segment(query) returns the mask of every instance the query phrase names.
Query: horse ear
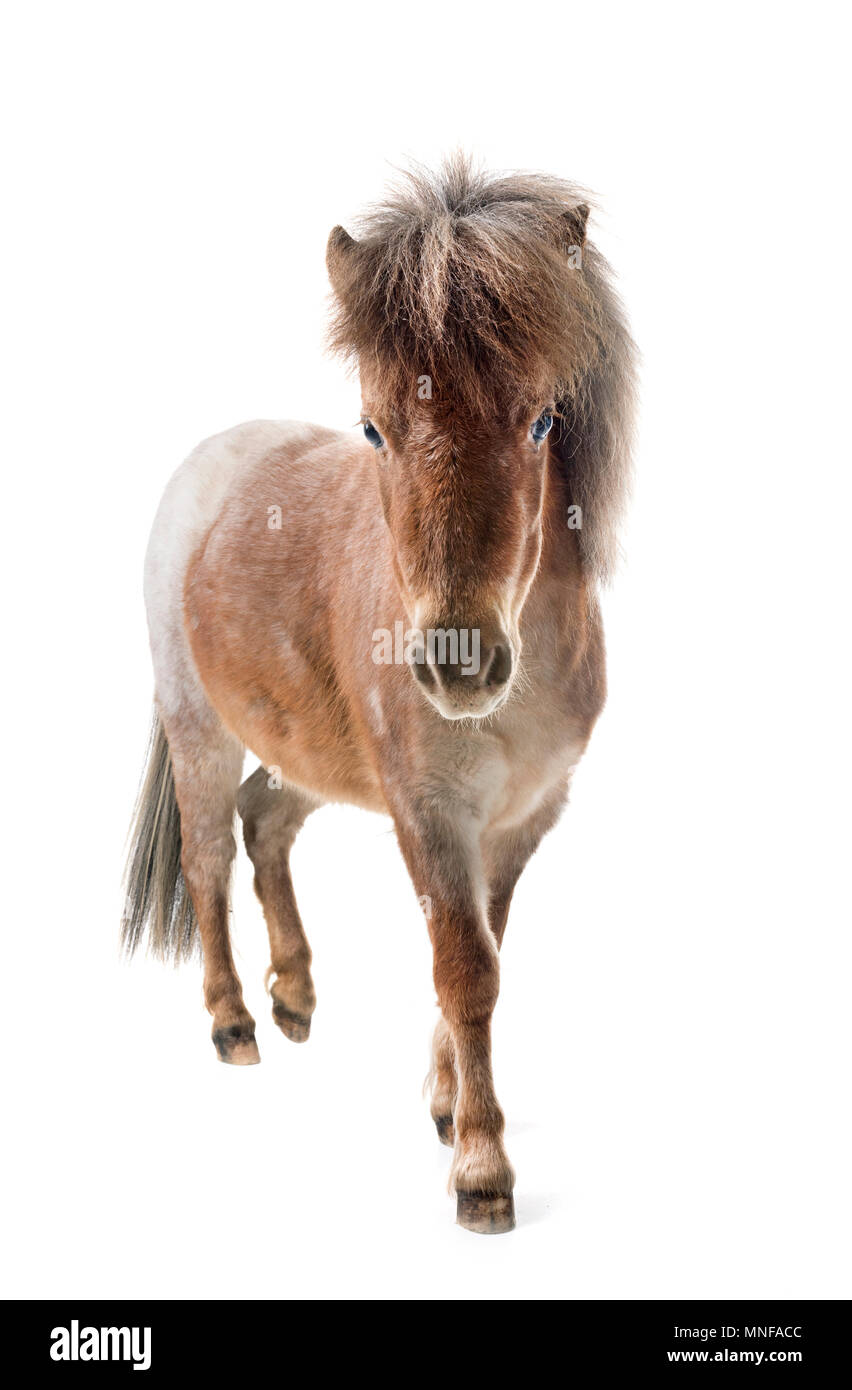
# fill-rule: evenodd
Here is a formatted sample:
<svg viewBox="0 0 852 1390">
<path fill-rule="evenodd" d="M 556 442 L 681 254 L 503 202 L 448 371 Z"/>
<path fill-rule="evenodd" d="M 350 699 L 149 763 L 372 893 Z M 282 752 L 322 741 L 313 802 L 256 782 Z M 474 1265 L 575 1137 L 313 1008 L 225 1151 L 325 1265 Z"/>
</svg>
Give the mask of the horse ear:
<svg viewBox="0 0 852 1390">
<path fill-rule="evenodd" d="M 563 219 L 571 246 L 582 248 L 585 244 L 587 224 L 590 213 L 590 206 L 585 203 L 581 203 L 563 213 Z"/>
<path fill-rule="evenodd" d="M 327 243 L 326 262 L 328 272 L 332 287 L 336 289 L 340 281 L 345 266 L 351 259 L 357 243 L 342 226 L 338 225 L 331 232 Z"/>
</svg>

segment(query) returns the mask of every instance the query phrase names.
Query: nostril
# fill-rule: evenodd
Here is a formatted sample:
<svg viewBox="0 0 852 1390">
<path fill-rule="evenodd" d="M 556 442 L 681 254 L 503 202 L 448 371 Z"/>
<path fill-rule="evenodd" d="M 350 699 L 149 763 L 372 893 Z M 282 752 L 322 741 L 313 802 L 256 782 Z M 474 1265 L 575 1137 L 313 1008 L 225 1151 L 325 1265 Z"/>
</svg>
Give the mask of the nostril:
<svg viewBox="0 0 852 1390">
<path fill-rule="evenodd" d="M 444 627 L 433 630 L 428 628 L 425 639 L 409 650 L 406 658 L 416 680 L 431 697 L 441 692 L 448 695 L 470 697 L 476 691 L 500 692 L 511 680 L 514 662 L 512 646 L 506 638 L 492 645 L 483 644 L 480 648 L 479 629 L 458 629 Z M 475 632 L 476 642 L 467 642 L 469 632 Z"/>
<path fill-rule="evenodd" d="M 512 669 L 512 656 L 510 647 L 506 644 L 498 644 L 493 648 L 487 671 L 486 685 L 492 687 L 505 685 L 509 680 Z"/>
</svg>

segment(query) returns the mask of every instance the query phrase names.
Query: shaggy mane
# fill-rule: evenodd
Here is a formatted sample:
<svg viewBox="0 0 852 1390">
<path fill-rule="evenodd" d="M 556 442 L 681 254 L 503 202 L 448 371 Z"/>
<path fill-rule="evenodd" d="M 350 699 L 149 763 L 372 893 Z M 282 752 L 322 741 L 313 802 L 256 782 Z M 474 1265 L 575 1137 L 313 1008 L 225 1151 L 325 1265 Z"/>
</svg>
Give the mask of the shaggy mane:
<svg viewBox="0 0 852 1390">
<path fill-rule="evenodd" d="M 482 418 L 513 418 L 554 400 L 558 416 L 553 445 L 562 463 L 571 499 L 582 507 L 581 550 L 589 576 L 603 581 L 611 576 L 617 553 L 616 529 L 628 488 L 635 390 L 635 351 L 606 261 L 584 237 L 589 197 L 575 185 L 539 174 L 488 175 L 458 155 L 433 174 L 417 166 L 358 222 L 354 242 L 338 227 L 329 242 L 329 268 L 336 301 L 329 335 L 331 348 L 369 370 L 387 407 L 405 419 L 417 405 L 417 379 L 430 376 L 435 411 L 472 413 Z M 581 267 L 575 267 L 568 249 L 581 246 Z"/>
</svg>

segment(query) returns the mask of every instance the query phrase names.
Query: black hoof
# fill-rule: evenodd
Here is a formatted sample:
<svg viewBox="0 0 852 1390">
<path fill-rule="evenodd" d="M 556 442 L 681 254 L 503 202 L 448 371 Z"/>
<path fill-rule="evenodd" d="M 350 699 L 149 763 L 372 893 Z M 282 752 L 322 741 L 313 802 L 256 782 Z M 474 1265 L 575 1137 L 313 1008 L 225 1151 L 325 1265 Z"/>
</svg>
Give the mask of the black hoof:
<svg viewBox="0 0 852 1390">
<path fill-rule="evenodd" d="M 261 1061 L 255 1037 L 254 1024 L 236 1024 L 223 1028 L 215 1029 L 211 1036 L 220 1061 L 233 1065 L 254 1065 Z"/>
<path fill-rule="evenodd" d="M 493 1196 L 481 1194 L 458 1192 L 457 1197 L 457 1224 L 473 1232 L 487 1234 L 506 1233 L 515 1227 L 514 1203 L 512 1194 L 505 1196 Z"/>
<path fill-rule="evenodd" d="M 450 1147 L 454 1147 L 454 1127 L 453 1116 L 445 1116 L 437 1117 L 434 1121 L 440 1142 Z"/>
<path fill-rule="evenodd" d="M 299 1014 L 286 1008 L 283 1004 L 277 1001 L 273 1005 L 273 1020 L 289 1040 L 299 1043 L 304 1042 L 309 1038 L 311 1025 L 311 1018 Z"/>
</svg>

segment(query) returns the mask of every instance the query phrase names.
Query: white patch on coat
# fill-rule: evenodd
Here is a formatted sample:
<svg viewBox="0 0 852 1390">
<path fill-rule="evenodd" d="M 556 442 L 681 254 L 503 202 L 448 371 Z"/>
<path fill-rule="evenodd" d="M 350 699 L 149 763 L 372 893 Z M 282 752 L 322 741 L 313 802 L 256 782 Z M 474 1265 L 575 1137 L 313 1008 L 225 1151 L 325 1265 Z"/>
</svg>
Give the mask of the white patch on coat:
<svg viewBox="0 0 852 1390">
<path fill-rule="evenodd" d="M 376 732 L 381 735 L 385 730 L 385 721 L 383 708 L 379 691 L 376 687 L 371 687 L 368 693 L 368 701 L 373 717 L 373 726 Z"/>
<path fill-rule="evenodd" d="M 303 440 L 309 443 L 316 427 L 298 422 L 255 421 L 243 424 L 203 441 L 176 471 L 166 488 L 153 524 L 145 560 L 144 589 L 157 696 L 164 714 L 175 713 L 186 701 L 200 709 L 208 705 L 184 628 L 183 599 L 188 564 L 215 521 L 235 476 L 272 449 Z"/>
</svg>

